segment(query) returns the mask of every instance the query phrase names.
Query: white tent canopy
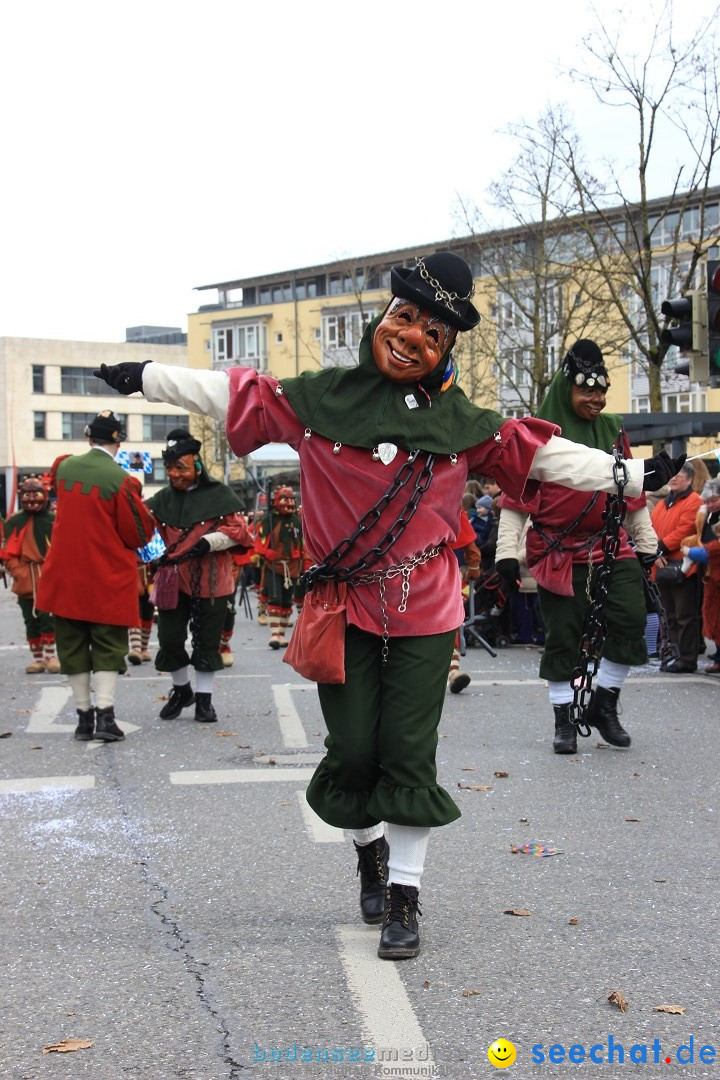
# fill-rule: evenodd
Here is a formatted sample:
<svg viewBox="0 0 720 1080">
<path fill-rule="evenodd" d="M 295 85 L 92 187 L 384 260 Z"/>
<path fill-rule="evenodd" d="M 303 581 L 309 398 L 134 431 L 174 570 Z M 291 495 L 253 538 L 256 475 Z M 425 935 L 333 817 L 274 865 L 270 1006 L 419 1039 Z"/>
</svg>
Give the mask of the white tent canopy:
<svg viewBox="0 0 720 1080">
<path fill-rule="evenodd" d="M 295 469 L 299 467 L 299 454 L 287 443 L 269 443 L 246 456 L 247 467 L 258 476 L 269 475 L 274 471 Z"/>
</svg>

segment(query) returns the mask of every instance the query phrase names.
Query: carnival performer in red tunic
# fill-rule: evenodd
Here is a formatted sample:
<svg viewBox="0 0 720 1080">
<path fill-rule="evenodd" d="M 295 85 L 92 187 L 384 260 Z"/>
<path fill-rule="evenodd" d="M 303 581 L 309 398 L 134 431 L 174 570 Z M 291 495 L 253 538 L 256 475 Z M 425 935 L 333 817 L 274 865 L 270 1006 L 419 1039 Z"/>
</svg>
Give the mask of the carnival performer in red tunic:
<svg viewBox="0 0 720 1080">
<path fill-rule="evenodd" d="M 587 490 L 614 490 L 613 456 L 564 441 L 555 425 L 533 419 L 504 421 L 498 413 L 474 406 L 454 382 L 453 346 L 458 331 L 470 330 L 481 318 L 471 302 L 473 283 L 469 265 L 452 252 L 436 252 L 391 271 L 392 298 L 383 314 L 369 323 L 362 340 L 358 367 L 326 369 L 279 381 L 247 367 L 207 372 L 152 363 L 104 366 L 94 372 L 123 394 L 142 391 L 149 400 L 170 402 L 220 419 L 235 453 L 242 456 L 269 442 L 289 442 L 299 453 L 304 539 L 317 564 L 304 577 L 309 590 L 299 622 L 310 608 L 315 588 L 322 607 L 327 583 L 347 585 L 346 628 L 337 653 L 344 656 L 342 681 L 317 685 L 327 730 L 326 753 L 307 789 L 308 803 L 327 823 L 349 830 L 357 849 L 362 918 L 382 925 L 378 954 L 382 959 L 403 959 L 419 953 L 418 893 L 430 831 L 458 819 L 460 810 L 436 777 L 437 734 L 456 630 L 464 618 L 457 560 L 451 546 L 458 537 L 461 500 L 469 470 L 494 477 L 513 496 L 533 495 L 539 481 L 548 479 Z M 665 454 L 646 462 L 628 462 L 628 494 L 640 494 L 644 483 L 660 487 L 679 465 Z"/>
<path fill-rule="evenodd" d="M 37 590 L 37 606 L 54 614 L 58 654 L 62 671 L 70 682 L 79 718 L 74 737 L 81 742 L 96 738 L 107 742 L 124 740 L 124 734 L 115 721 L 115 693 L 118 674 L 126 670 L 127 630 L 137 619 L 137 548 L 146 544 L 154 532 L 153 518 L 143 504 L 139 485 L 114 459 L 125 434 L 119 417 L 110 410 L 104 410 L 84 429 L 91 448 L 84 454 L 57 458 L 51 470 L 51 483 L 57 494 L 57 517 L 53 529 L 52 542 Z M 91 706 L 91 671 L 97 705 Z M 92 582 L 92 588 L 79 587 L 80 581 Z"/>
<path fill-rule="evenodd" d="M 147 504 L 157 518 L 157 528 L 167 548 L 155 576 L 154 598 L 158 611 L 158 651 L 154 662 L 158 670 L 171 673 L 173 685 L 168 700 L 158 714 L 162 720 L 176 719 L 187 706 L 195 704 L 195 721 L 216 723 L 217 715 L 211 700 L 215 672 L 224 668 L 220 652 L 220 642 L 228 605 L 235 587 L 230 549 L 252 547 L 253 541 L 242 514 L 240 500 L 228 486 L 211 478 L 198 454 L 203 444 L 186 429 L 178 428 L 168 434 L 163 459 L 170 484 L 149 499 Z M 190 664 L 196 669 L 196 689 L 193 693 L 189 673 Z M 192 653 L 185 651 L 188 629 L 191 633 Z"/>
<path fill-rule="evenodd" d="M 49 493 L 41 479 L 33 476 L 25 478 L 18 487 L 20 510 L 9 518 L 5 525 L 5 539 L 2 555 L 6 568 L 12 579 L 12 590 L 17 596 L 25 624 L 28 644 L 33 658 L 25 669 L 26 673 L 59 673 L 60 665 L 55 653 L 55 625 L 51 615 L 38 609 L 36 602 L 36 592 L 51 539 L 54 517 L 49 507 Z"/>
<path fill-rule="evenodd" d="M 297 512 L 295 494 L 292 488 L 282 484 L 273 491 L 272 508 L 259 519 L 255 532 L 256 550 L 263 562 L 267 617 L 270 630 L 269 646 L 274 649 L 284 648 L 288 643 L 284 635 L 291 621 L 294 598 L 299 601 L 298 584 L 303 564 L 303 547 L 301 519 Z"/>
</svg>

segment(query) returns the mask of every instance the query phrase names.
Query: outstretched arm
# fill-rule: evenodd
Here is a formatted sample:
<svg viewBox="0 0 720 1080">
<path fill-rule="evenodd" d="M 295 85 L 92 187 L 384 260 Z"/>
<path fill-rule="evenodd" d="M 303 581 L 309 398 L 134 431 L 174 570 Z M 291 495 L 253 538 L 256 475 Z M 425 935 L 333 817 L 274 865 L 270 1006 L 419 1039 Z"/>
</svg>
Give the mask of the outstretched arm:
<svg viewBox="0 0 720 1080">
<path fill-rule="evenodd" d="M 164 365 L 147 361 L 143 363 L 124 363 L 109 366 L 104 364 L 98 369 L 93 369 L 93 374 L 124 395 L 140 392 L 150 401 L 172 404 L 190 411 L 206 415 L 223 422 L 226 418 L 229 401 L 229 379 L 226 372 L 190 369 L 182 367 Z"/>
</svg>

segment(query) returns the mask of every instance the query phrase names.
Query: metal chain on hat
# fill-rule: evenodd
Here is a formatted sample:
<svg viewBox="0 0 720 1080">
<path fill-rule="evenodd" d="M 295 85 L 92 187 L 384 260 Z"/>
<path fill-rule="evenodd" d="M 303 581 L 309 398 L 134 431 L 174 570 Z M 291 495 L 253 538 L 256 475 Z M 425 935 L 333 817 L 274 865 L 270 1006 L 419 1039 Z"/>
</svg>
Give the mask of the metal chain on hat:
<svg viewBox="0 0 720 1080">
<path fill-rule="evenodd" d="M 423 257 L 416 257 L 416 264 L 421 276 L 435 291 L 435 300 L 444 303 L 447 308 L 457 315 L 461 315 L 453 306 L 453 301 L 467 302 L 472 298 L 475 292 L 475 285 L 472 284 L 470 290 L 466 296 L 460 296 L 457 292 L 445 290 L 440 282 L 430 274 L 425 265 Z"/>
<path fill-rule="evenodd" d="M 608 496 L 603 516 L 605 523 L 601 540 L 603 560 L 593 572 L 592 556 L 593 546 L 589 549 L 589 564 L 586 590 L 589 603 L 582 631 L 578 661 L 572 673 L 571 680 L 574 691 L 573 700 L 570 710 L 570 718 L 580 736 L 589 737 L 591 730 L 586 718 L 594 693 L 592 682 L 597 672 L 606 631 L 604 612 L 614 563 L 621 543 L 620 532 L 626 513 L 624 490 L 629 480 L 627 467 L 617 446 L 614 451 L 613 479 L 618 492 Z"/>
<path fill-rule="evenodd" d="M 406 486 L 413 474 L 416 462 L 421 451 L 415 450 L 410 455 L 407 461 L 401 466 L 387 490 L 360 519 L 357 527 L 351 536 L 344 538 L 326 557 L 322 562 L 309 568 L 300 578 L 303 585 L 310 590 L 317 580 L 332 580 L 347 582 L 354 576 L 371 567 L 386 553 L 403 533 L 416 511 L 422 496 L 429 486 L 433 474 L 434 454 L 428 454 L 424 464 L 418 473 L 411 495 L 396 519 L 379 542 L 349 566 L 338 565 L 343 558 L 347 556 L 356 545 L 359 539 L 378 523 L 385 509 L 402 488 Z"/>
</svg>

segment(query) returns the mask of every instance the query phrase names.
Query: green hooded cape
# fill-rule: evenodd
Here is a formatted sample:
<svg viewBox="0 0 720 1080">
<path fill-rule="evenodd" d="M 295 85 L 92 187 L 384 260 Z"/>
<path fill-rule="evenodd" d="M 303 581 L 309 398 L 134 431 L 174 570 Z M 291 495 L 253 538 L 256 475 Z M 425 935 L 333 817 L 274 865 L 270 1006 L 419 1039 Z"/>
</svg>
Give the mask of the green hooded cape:
<svg viewBox="0 0 720 1080">
<path fill-rule="evenodd" d="M 187 492 L 176 490 L 170 484 L 145 501 L 147 505 L 160 522 L 182 529 L 188 528 L 198 523 L 242 511 L 242 506 L 238 497 L 228 486 L 210 477 L 202 461 L 200 461 L 201 470 L 198 475 L 196 488 Z"/>
<path fill-rule="evenodd" d="M 372 350 L 372 339 L 381 315 L 370 322 L 366 328 L 360 345 L 358 366 L 351 368 L 332 367 L 318 372 L 304 372 L 297 377 L 281 380 L 283 391 L 300 421 L 314 432 L 335 442 L 372 449 L 382 442 L 391 442 L 408 451 L 418 449 L 437 454 L 459 453 L 490 438 L 503 422 L 502 415 L 473 405 L 460 388 L 454 385 L 441 392 L 446 355 L 420 386 L 397 383 L 385 378 L 377 367 Z M 415 401 L 418 407 L 408 407 L 406 399 Z"/>
<path fill-rule="evenodd" d="M 536 414 L 537 417 L 560 426 L 562 430 L 562 437 L 576 443 L 608 452 L 612 451 L 623 425 L 621 415 L 601 413 L 594 421 L 586 421 L 579 417 L 573 408 L 571 394 L 573 385 L 560 368 L 555 374 L 550 384 L 546 395 Z"/>
</svg>

